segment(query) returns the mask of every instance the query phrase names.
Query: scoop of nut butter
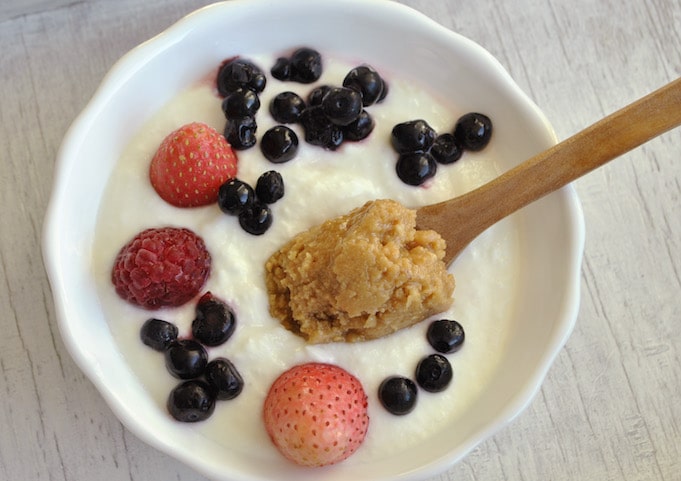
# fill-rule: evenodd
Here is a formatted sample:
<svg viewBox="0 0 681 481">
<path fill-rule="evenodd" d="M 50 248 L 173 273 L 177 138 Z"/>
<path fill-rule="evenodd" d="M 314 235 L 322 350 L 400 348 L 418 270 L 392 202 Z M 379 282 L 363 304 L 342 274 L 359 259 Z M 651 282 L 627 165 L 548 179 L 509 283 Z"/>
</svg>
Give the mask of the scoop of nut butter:
<svg viewBox="0 0 681 481">
<path fill-rule="evenodd" d="M 270 257 L 266 264 L 266 279 L 271 313 L 285 327 L 310 343 L 353 342 L 375 339 L 412 325 L 430 316 L 447 310 L 453 302 L 454 278 L 448 271 L 444 262 L 445 242 L 436 231 L 416 229 L 416 212 L 392 200 L 371 201 L 347 214 L 328 221 L 298 235 Z"/>
</svg>

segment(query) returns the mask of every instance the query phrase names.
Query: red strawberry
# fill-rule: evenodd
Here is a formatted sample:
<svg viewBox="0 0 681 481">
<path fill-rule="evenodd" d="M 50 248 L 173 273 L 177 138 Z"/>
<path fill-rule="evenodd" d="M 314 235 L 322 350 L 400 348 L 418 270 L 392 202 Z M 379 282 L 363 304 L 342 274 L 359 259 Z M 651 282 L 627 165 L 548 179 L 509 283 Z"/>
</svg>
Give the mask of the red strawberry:
<svg viewBox="0 0 681 481">
<path fill-rule="evenodd" d="M 167 227 L 146 229 L 138 234 L 120 250 L 115 260 L 112 272 L 112 281 L 119 296 L 134 304 L 147 309 L 155 309 L 166 306 L 172 307 L 181 305 L 195 297 L 203 286 L 210 272 L 211 258 L 202 239 L 189 229 Z"/>
<path fill-rule="evenodd" d="M 219 187 L 225 182 L 235 177 L 237 170 L 237 158 L 228 142 L 220 133 L 206 124 L 195 122 L 183 126 L 168 135 L 162 142 L 150 164 L 150 180 L 153 187 L 164 200 L 177 207 L 193 207 L 207 205 L 217 201 Z"/>
<path fill-rule="evenodd" d="M 272 385 L 265 400 L 263 413 L 265 427 L 274 444 L 285 457 L 302 466 L 318 467 L 340 462 L 355 452 L 363 442 L 368 428 L 367 397 L 359 380 L 338 366 L 320 363 L 309 363 L 296 366 L 283 373 Z"/>
</svg>

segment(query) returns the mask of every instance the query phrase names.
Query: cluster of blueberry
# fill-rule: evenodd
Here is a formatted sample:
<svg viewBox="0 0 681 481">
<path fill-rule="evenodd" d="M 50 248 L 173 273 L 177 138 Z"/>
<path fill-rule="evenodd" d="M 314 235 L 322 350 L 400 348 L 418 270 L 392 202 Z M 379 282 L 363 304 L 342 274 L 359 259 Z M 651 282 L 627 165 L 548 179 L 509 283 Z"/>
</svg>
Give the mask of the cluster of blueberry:
<svg viewBox="0 0 681 481">
<path fill-rule="evenodd" d="M 334 151 L 345 141 L 359 141 L 367 137 L 374 129 L 374 121 L 365 108 L 384 99 L 388 92 L 387 84 L 373 68 L 367 65 L 362 65 L 350 70 L 340 86 L 321 85 L 311 90 L 306 100 L 295 92 L 285 91 L 275 96 L 270 103 L 269 112 L 279 124 L 267 130 L 260 139 L 260 148 L 265 158 L 276 164 L 289 161 L 296 156 L 299 143 L 298 136 L 287 124 L 300 124 L 304 130 L 306 142 Z M 257 142 L 257 129 L 256 114 L 261 106 L 259 95 L 265 88 L 267 81 L 265 73 L 253 62 L 239 57 L 224 62 L 218 71 L 217 82 L 218 92 L 223 97 L 222 110 L 226 118 L 224 136 L 235 150 L 243 150 L 253 147 Z M 280 192 L 280 196 L 270 201 L 256 189 L 255 196 L 252 188 L 240 180 L 230 181 L 220 188 L 219 205 L 224 212 L 238 215 L 241 227 L 253 235 L 263 234 L 272 224 L 272 212 L 266 204 L 274 202 L 283 195 L 283 182 L 280 175 L 272 171 L 265 174 L 270 187 L 261 187 L 265 190 Z M 278 58 L 271 70 L 272 76 L 279 80 L 309 84 L 320 79 L 322 72 L 322 59 L 319 52 L 311 48 L 303 47 L 294 51 L 291 56 Z"/>
<path fill-rule="evenodd" d="M 299 105 L 302 101 L 303 106 L 298 121 L 304 129 L 306 142 L 334 151 L 346 141 L 359 141 L 364 139 L 373 131 L 375 124 L 373 119 L 365 108 L 369 106 L 382 101 L 388 93 L 388 87 L 377 71 L 367 65 L 361 65 L 352 69 L 344 78 L 341 86 L 322 85 L 315 88 L 308 94 L 307 101 L 297 100 Z M 276 120 L 278 114 L 273 113 Z"/>
<path fill-rule="evenodd" d="M 427 332 L 428 343 L 439 353 L 426 356 L 418 363 L 415 372 L 416 382 L 409 378 L 401 376 L 391 376 L 382 381 L 379 387 L 379 400 L 386 410 L 395 415 L 405 415 L 412 411 L 416 405 L 418 392 L 417 385 L 429 392 L 440 392 L 447 388 L 453 377 L 453 371 L 450 363 L 446 357 L 442 355 L 457 352 L 461 347 L 466 336 L 462 327 L 457 321 L 442 319 L 431 323 Z"/>
<path fill-rule="evenodd" d="M 263 235 L 272 224 L 272 213 L 269 205 L 284 197 L 285 190 L 282 175 L 275 170 L 264 172 L 258 179 L 254 190 L 251 185 L 236 178 L 226 182 L 220 188 L 218 192 L 218 205 L 223 212 L 232 215 L 237 215 L 241 226 L 246 232 L 255 235 Z"/>
<path fill-rule="evenodd" d="M 197 422 L 207 419 L 214 412 L 216 400 L 229 400 L 239 395 L 243 388 L 243 380 L 237 369 L 230 360 L 221 357 L 208 361 L 207 347 L 219 346 L 228 340 L 235 330 L 236 321 L 233 311 L 223 302 L 208 292 L 199 299 L 196 308 L 196 316 L 191 326 L 192 338 L 178 339 L 178 326 L 164 320 L 153 318 L 147 320 L 141 328 L 140 337 L 143 343 L 155 350 L 164 353 L 166 366 L 171 375 L 183 381 L 171 391 L 167 403 L 167 409 L 176 420 L 184 422 Z"/>
<path fill-rule="evenodd" d="M 342 86 L 323 85 L 315 88 L 309 93 L 306 100 L 293 92 L 282 92 L 273 99 L 270 105 L 270 112 L 275 120 L 282 124 L 300 123 L 304 130 L 306 142 L 331 150 L 337 149 L 345 140 L 358 141 L 367 137 L 374 128 L 374 122 L 370 115 L 364 108 L 383 100 L 388 92 L 387 84 L 373 68 L 367 65 L 360 65 L 349 72 L 343 80 Z M 290 80 L 306 83 L 312 83 L 320 78 L 322 71 L 322 62 L 320 53 L 310 48 L 301 48 L 294 52 L 290 58 L 280 57 L 271 70 L 273 77 L 283 81 Z M 273 161 L 286 161 L 294 156 L 298 141 L 294 132 L 283 124 L 269 130 L 263 137 L 262 149 L 265 156 Z M 284 160 L 281 152 L 286 152 Z"/>
<path fill-rule="evenodd" d="M 396 169 L 398 177 L 408 185 L 420 185 L 436 174 L 438 164 L 450 164 L 460 159 L 465 150 L 478 151 L 484 148 L 489 142 L 492 132 L 492 122 L 486 115 L 471 111 L 458 119 L 452 133 L 446 133 L 438 134 L 426 121 L 421 119 L 408 121 L 395 125 L 391 133 L 391 142 L 394 149 L 398 154 Z"/>
<path fill-rule="evenodd" d="M 264 89 L 266 85 L 266 76 L 258 66 L 246 59 L 236 58 L 227 61 L 221 66 L 218 72 L 217 83 L 218 92 L 223 97 L 222 108 L 226 118 L 226 123 L 224 131 L 224 136 L 235 150 L 242 150 L 252 147 L 256 142 L 256 133 L 257 127 L 255 116 L 260 107 L 259 95 Z"/>
<path fill-rule="evenodd" d="M 305 131 L 305 141 L 334 151 L 344 140 L 359 141 L 370 134 L 374 126 L 373 118 L 363 108 L 382 101 L 388 93 L 387 84 L 373 68 L 367 65 L 361 65 L 351 70 L 344 79 L 341 86 L 324 85 L 313 89 L 305 100 L 296 93 L 287 91 L 279 94 L 272 100 L 269 110 L 275 120 L 281 124 L 300 123 Z M 217 79 L 218 91 L 223 98 L 222 108 L 227 120 L 223 135 L 236 150 L 248 149 L 257 143 L 257 124 L 255 116 L 261 105 L 259 95 L 266 87 L 266 76 L 260 68 L 249 60 L 235 58 L 227 61 L 220 68 Z M 290 57 L 279 57 L 271 70 L 272 77 L 285 81 L 292 81 L 308 84 L 319 80 L 323 71 L 321 54 L 312 48 L 302 47 L 293 52 Z M 278 125 L 267 131 L 261 141 L 261 148 L 266 158 L 276 163 L 286 162 L 295 156 L 298 144 L 296 133 L 284 125 Z"/>
</svg>

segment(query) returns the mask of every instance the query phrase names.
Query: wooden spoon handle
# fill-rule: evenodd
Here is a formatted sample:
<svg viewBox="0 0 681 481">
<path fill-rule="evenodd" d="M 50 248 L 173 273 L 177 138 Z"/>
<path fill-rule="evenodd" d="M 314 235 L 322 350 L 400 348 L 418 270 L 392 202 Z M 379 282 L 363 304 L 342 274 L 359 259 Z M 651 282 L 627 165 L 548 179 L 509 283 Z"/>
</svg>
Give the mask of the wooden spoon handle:
<svg viewBox="0 0 681 481">
<path fill-rule="evenodd" d="M 417 210 L 417 223 L 428 228 L 433 228 L 442 234 L 444 230 L 451 229 L 452 221 L 466 224 L 466 234 L 456 233 L 459 238 L 449 239 L 444 235 L 448 245 L 447 251 L 453 250 L 453 257 L 471 241 L 487 228 L 508 215 L 551 192 L 556 190 L 596 168 L 659 135 L 681 124 L 681 79 L 677 79 L 656 91 L 615 112 L 576 134 L 513 168 L 492 181 L 462 196 Z"/>
</svg>

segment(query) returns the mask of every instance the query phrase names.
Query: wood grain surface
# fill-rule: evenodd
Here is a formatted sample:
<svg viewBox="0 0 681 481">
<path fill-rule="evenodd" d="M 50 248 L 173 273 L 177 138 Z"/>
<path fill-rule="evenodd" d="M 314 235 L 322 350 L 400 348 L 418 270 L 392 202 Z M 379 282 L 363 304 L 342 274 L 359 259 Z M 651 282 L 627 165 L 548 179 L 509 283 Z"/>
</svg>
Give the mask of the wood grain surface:
<svg viewBox="0 0 681 481">
<path fill-rule="evenodd" d="M 0 480 L 15 481 L 201 481 L 205 479 L 185 466 L 146 445 L 124 428 L 68 355 L 60 337 L 40 249 L 42 222 L 52 183 L 55 156 L 63 135 L 113 63 L 124 53 L 206 2 L 197 0 L 145 0 L 32 1 L 0 0 L 0 347 Z M 681 133 L 677 128 L 575 182 L 586 217 L 587 238 L 582 274 L 582 303 L 576 327 L 531 405 L 511 423 L 448 471 L 428 481 L 622 481 L 679 481 L 681 477 Z M 404 0 L 408 4 L 487 48 L 546 114 L 561 140 L 681 75 L 681 3 L 677 0 Z"/>
</svg>

